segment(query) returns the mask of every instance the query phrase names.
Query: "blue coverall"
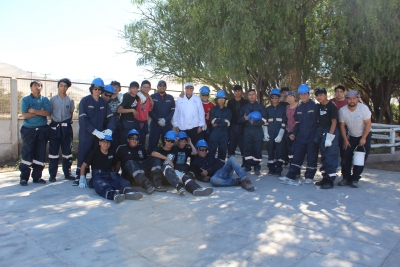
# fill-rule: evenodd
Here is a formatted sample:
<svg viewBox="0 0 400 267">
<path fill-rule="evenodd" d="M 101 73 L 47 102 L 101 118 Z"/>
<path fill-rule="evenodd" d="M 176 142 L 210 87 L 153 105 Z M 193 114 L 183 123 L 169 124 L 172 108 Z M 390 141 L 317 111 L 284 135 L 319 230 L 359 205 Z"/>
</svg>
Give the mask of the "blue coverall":
<svg viewBox="0 0 400 267">
<path fill-rule="evenodd" d="M 296 125 L 293 133 L 295 136 L 294 152 L 293 159 L 286 177 L 294 180 L 297 174 L 300 174 L 301 167 L 303 163 L 306 153 L 307 155 L 307 165 L 305 175 L 305 179 L 313 179 L 317 169 L 318 151 L 318 144 L 314 140 L 316 135 L 316 131 L 318 126 L 318 111 L 317 104 L 311 100 L 310 100 L 305 103 L 302 103 L 297 107 L 294 118 L 295 116 Z"/>
<path fill-rule="evenodd" d="M 79 137 L 78 154 L 78 158 L 76 174 L 79 178 L 80 174 L 80 168 L 88 152 L 92 150 L 98 146 L 98 139 L 93 133 L 94 130 L 102 131 L 108 129 L 114 131 L 115 127 L 113 115 L 107 101 L 100 97 L 98 101 L 95 100 L 91 94 L 87 96 L 82 98 L 79 104 Z"/>
<path fill-rule="evenodd" d="M 171 120 L 174 114 L 175 108 L 175 103 L 174 99 L 170 94 L 165 94 L 163 98 L 159 93 L 150 95 L 154 102 L 153 110 L 148 113 L 151 119 L 150 126 L 150 131 L 147 151 L 150 155 L 158 145 L 159 140 L 161 139 L 164 146 L 164 137 L 166 133 L 172 129 L 172 125 Z M 160 126 L 157 121 L 161 118 L 165 118 L 165 126 Z"/>
<path fill-rule="evenodd" d="M 217 125 L 213 127 L 210 137 L 210 153 L 213 157 L 216 153 L 218 148 L 218 158 L 225 161 L 227 150 L 228 138 L 229 132 L 228 134 L 229 129 L 230 121 L 232 117 L 231 111 L 226 107 L 221 108 L 219 106 L 213 107 L 210 112 L 210 121 Z M 224 121 L 228 119 L 228 122 Z"/>
<path fill-rule="evenodd" d="M 282 138 L 281 142 L 277 143 L 276 144 L 275 139 L 278 135 L 280 130 L 283 129 L 284 132 L 287 123 L 286 110 L 286 106 L 279 104 L 275 107 L 272 105 L 267 107 L 266 111 L 268 123 L 268 134 L 270 138 L 267 143 L 268 155 L 268 162 L 269 174 L 280 174 L 283 168 L 282 167 L 286 159 L 285 150 L 286 147 L 284 135 Z"/>
<path fill-rule="evenodd" d="M 243 144 L 244 162 L 245 171 L 250 171 L 252 166 L 254 166 L 254 171 L 260 171 L 261 167 L 260 164 L 262 160 L 262 155 L 263 133 L 262 126 L 267 124 L 267 120 L 265 109 L 261 104 L 256 101 L 253 103 L 249 103 L 242 107 L 240 114 L 239 124 L 244 124 L 244 140 Z M 253 121 L 253 125 L 250 121 L 244 119 L 244 115 L 248 116 L 252 111 L 257 111 L 261 113 L 263 119 L 259 121 Z"/>
</svg>

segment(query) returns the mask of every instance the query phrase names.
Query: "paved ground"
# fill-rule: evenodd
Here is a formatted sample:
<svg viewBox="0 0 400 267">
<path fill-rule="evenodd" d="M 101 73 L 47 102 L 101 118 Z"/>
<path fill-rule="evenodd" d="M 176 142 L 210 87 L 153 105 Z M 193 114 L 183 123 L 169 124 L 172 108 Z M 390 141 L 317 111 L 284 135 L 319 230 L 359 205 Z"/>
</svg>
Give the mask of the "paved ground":
<svg viewBox="0 0 400 267">
<path fill-rule="evenodd" d="M 44 186 L 30 183 L 27 187 L 18 186 L 19 172 L 0 173 L 0 266 L 199 266 L 400 266 L 400 178 L 398 173 L 367 169 L 359 189 L 338 186 L 331 190 L 320 190 L 315 185 L 289 186 L 280 184 L 277 179 L 264 174 L 259 177 L 251 175 L 257 191 L 251 193 L 237 187 L 217 188 L 211 197 L 178 196 L 172 188 L 166 193 L 156 193 L 139 201 L 128 201 L 118 204 L 101 198 L 91 189 L 80 189 L 71 186 L 71 182 L 61 179 L 55 183 Z"/>
</svg>

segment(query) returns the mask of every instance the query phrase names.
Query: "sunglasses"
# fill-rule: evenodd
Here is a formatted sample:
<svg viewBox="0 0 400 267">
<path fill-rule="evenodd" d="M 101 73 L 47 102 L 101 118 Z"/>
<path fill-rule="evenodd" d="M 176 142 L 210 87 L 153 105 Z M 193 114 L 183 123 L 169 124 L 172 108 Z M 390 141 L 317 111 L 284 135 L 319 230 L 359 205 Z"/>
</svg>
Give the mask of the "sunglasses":
<svg viewBox="0 0 400 267">
<path fill-rule="evenodd" d="M 280 97 L 272 96 L 274 97 L 270 97 L 270 99 L 278 99 Z"/>
<path fill-rule="evenodd" d="M 207 94 L 202 94 L 204 95 L 200 95 L 203 96 L 210 96 Z"/>
<path fill-rule="evenodd" d="M 111 142 L 106 140 L 102 140 L 101 143 L 109 145 L 111 144 Z"/>
<path fill-rule="evenodd" d="M 105 97 L 111 97 L 113 95 L 111 94 L 104 94 Z"/>
<path fill-rule="evenodd" d="M 137 141 L 140 139 L 137 137 L 130 137 L 127 139 Z"/>
<path fill-rule="evenodd" d="M 175 142 L 175 140 L 169 139 L 165 139 L 166 142 L 173 143 Z"/>
<path fill-rule="evenodd" d="M 94 87 L 93 90 L 95 90 L 100 91 L 104 89 L 101 87 Z"/>
<path fill-rule="evenodd" d="M 200 152 L 207 152 L 209 150 L 207 149 L 199 149 Z"/>
</svg>

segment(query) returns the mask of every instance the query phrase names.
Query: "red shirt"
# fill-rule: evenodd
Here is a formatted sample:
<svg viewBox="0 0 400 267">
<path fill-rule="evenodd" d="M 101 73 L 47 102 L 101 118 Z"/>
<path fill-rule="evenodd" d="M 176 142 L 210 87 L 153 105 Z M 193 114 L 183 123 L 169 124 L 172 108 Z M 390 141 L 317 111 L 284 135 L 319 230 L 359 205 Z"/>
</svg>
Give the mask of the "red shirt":
<svg viewBox="0 0 400 267">
<path fill-rule="evenodd" d="M 207 102 L 207 103 L 202 102 L 203 107 L 204 109 L 206 121 L 206 124 L 210 124 L 211 123 L 209 119 L 206 118 L 209 117 L 210 110 L 214 107 L 216 106 L 211 102 Z"/>
<path fill-rule="evenodd" d="M 148 119 L 148 113 L 152 110 L 151 105 L 151 101 L 148 97 L 145 104 L 143 106 L 141 101 L 139 97 L 139 102 L 136 107 L 136 111 L 138 112 L 138 116 L 136 118 L 137 120 L 142 121 L 147 121 Z"/>
<path fill-rule="evenodd" d="M 341 101 L 335 99 L 337 98 L 332 98 L 331 100 L 336 106 L 338 110 L 339 111 L 343 106 L 347 105 L 347 103 L 346 99 L 345 99 Z"/>
</svg>

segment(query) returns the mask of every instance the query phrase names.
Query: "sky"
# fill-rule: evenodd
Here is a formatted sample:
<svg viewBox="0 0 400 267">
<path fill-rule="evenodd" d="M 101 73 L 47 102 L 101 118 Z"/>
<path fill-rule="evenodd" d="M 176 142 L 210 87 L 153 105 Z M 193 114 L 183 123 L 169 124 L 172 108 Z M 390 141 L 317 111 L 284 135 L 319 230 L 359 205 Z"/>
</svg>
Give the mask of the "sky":
<svg viewBox="0 0 400 267">
<path fill-rule="evenodd" d="M 136 9 L 130 0 L 0 0 L 0 62 L 10 64 L 27 71 L 32 71 L 38 76 L 49 74 L 48 79 L 58 79 L 66 77 L 74 81 L 91 82 L 95 76 L 103 79 L 106 84 L 115 79 L 120 81 L 122 85 L 128 85 L 132 80 L 140 81 L 149 76 L 142 68 L 136 66 L 136 55 L 132 53 L 122 53 L 127 46 L 125 40 L 119 38 L 119 31 L 123 30 L 124 25 L 129 23 L 138 16 L 133 13 Z"/>
</svg>

